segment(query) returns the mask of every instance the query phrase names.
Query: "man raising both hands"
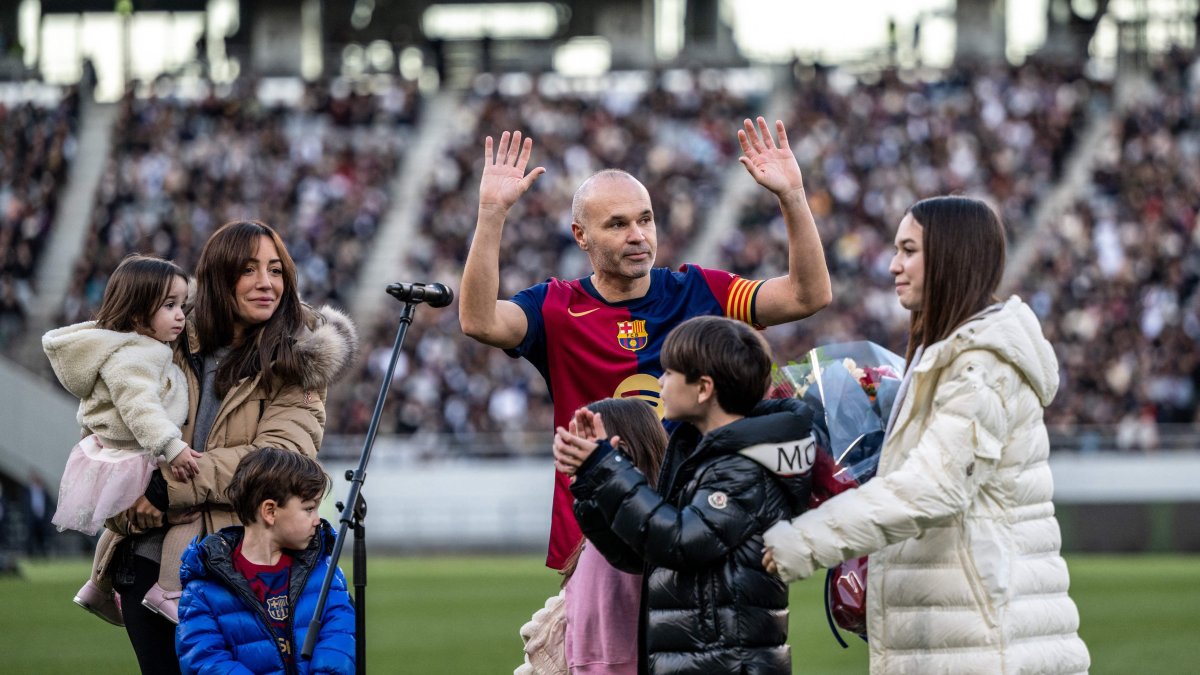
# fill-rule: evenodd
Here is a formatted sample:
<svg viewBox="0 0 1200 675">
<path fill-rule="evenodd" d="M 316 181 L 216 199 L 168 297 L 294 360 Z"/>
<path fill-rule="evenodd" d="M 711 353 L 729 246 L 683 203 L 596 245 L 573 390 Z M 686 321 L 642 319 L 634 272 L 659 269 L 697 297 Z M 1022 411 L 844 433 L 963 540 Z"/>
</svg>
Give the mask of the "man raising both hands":
<svg viewBox="0 0 1200 675">
<path fill-rule="evenodd" d="M 638 397 L 653 405 L 661 418 L 659 349 L 668 332 L 682 321 L 698 315 L 726 316 L 762 327 L 799 320 L 831 303 L 831 286 L 820 239 L 806 199 L 801 171 L 789 146 L 783 122 L 776 121 L 777 144 L 762 116 L 755 125 L 748 118 L 737 134 L 744 154 L 738 159 L 756 181 L 777 196 L 789 236 L 788 275 L 765 280 L 749 280 L 727 272 L 686 264 L 677 271 L 654 267 L 657 241 L 653 209 L 647 189 L 632 175 L 614 168 L 601 171 L 584 181 L 573 197 L 571 230 L 578 245 L 588 256 L 593 274 L 576 280 L 550 279 L 520 292 L 510 300 L 499 299 L 499 251 L 504 222 L 509 210 L 546 169 L 538 166 L 526 173 L 534 142 L 517 131 L 503 133 L 495 150 L 490 136 L 484 141 L 485 161 L 480 187 L 478 220 L 461 281 L 459 319 L 465 335 L 533 362 L 546 381 L 554 403 L 554 426 L 566 428 L 575 410 L 598 399 Z M 547 565 L 560 570 L 582 537 L 573 516 L 567 476 L 557 473 Z"/>
</svg>

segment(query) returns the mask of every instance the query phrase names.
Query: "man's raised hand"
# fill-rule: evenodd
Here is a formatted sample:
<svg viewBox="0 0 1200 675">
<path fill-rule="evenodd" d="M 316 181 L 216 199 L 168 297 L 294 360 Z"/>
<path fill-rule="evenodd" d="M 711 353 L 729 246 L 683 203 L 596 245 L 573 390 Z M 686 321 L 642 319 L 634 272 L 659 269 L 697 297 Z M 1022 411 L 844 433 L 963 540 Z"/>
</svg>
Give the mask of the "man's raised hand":
<svg viewBox="0 0 1200 675">
<path fill-rule="evenodd" d="M 782 198 L 794 192 L 803 190 L 803 178 L 797 162 L 790 148 L 785 128 L 782 121 L 776 121 L 776 130 L 779 140 L 777 145 L 770 132 L 765 119 L 760 116 L 757 120 L 757 126 L 749 119 L 745 119 L 743 124 L 744 128 L 738 131 L 738 137 L 743 153 L 739 161 L 757 182 Z"/>
<path fill-rule="evenodd" d="M 501 136 L 497 147 L 493 151 L 493 137 L 487 136 L 484 145 L 485 155 L 479 195 L 480 209 L 507 212 L 530 187 L 537 178 L 546 171 L 544 167 L 536 167 L 526 174 L 525 170 L 530 158 L 533 142 L 531 138 L 525 138 L 523 144 L 521 131 L 505 132 Z"/>
</svg>

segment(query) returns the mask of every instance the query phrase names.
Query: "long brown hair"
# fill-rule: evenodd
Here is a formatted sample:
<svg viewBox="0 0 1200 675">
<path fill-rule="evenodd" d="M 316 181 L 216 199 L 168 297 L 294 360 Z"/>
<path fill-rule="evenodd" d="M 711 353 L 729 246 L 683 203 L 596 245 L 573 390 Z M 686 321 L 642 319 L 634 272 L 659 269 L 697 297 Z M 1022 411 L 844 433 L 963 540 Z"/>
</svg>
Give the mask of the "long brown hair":
<svg viewBox="0 0 1200 675">
<path fill-rule="evenodd" d="M 608 398 L 593 402 L 586 407 L 591 411 L 601 415 L 607 433 L 611 436 L 620 436 L 620 442 L 617 448 L 629 456 L 634 465 L 646 476 L 650 485 L 655 487 L 668 439 L 666 432 L 651 405 L 639 399 L 624 399 Z"/>
<path fill-rule="evenodd" d="M 101 304 L 94 317 L 98 328 L 121 332 L 148 332 L 154 315 L 170 291 L 172 281 L 177 277 L 188 280 L 186 273 L 174 263 L 154 256 L 131 254 L 124 258 L 110 277 L 105 288 Z"/>
<path fill-rule="evenodd" d="M 918 201 L 909 210 L 915 221 L 922 226 L 922 245 L 924 260 L 924 291 L 920 308 L 912 312 L 906 360 L 910 363 L 918 346 L 928 346 L 946 338 L 959 326 L 972 316 L 997 300 L 995 293 L 1002 279 L 1006 256 L 1006 238 L 1003 224 L 992 208 L 981 200 L 958 196 L 941 196 Z"/>
<path fill-rule="evenodd" d="M 301 366 L 294 352 L 294 336 L 303 325 L 304 311 L 297 289 L 295 265 L 279 235 L 270 226 L 258 221 L 235 221 L 223 225 L 207 241 L 198 260 L 196 271 L 197 291 L 192 316 L 203 353 L 210 353 L 233 342 L 235 322 L 239 321 L 236 298 L 236 284 L 247 262 L 254 255 L 262 236 L 269 237 L 276 247 L 282 267 L 283 289 L 276 310 L 268 320 L 260 324 L 245 326 L 242 340 L 221 363 L 216 375 L 216 392 L 222 397 L 240 380 L 262 373 L 264 385 L 271 387 L 277 380 L 294 381 L 299 379 Z"/>
<path fill-rule="evenodd" d="M 611 436 L 620 436 L 618 447 L 646 477 L 651 487 L 655 487 L 668 440 L 666 433 L 652 406 L 641 399 L 624 399 L 608 398 L 593 402 L 586 407 L 591 411 L 600 414 L 607 433 Z M 561 573 L 563 577 L 561 585 L 565 586 L 575 571 L 583 546 L 583 541 L 566 560 Z"/>
</svg>

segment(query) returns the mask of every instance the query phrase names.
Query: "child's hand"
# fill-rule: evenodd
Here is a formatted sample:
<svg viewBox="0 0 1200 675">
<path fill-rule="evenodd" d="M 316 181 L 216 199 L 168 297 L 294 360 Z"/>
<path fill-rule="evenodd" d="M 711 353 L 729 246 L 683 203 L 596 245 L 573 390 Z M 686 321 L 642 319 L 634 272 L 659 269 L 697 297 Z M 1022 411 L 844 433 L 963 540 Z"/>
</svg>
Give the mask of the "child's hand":
<svg viewBox="0 0 1200 675">
<path fill-rule="evenodd" d="M 558 426 L 556 430 L 554 441 L 552 446 L 555 459 L 555 466 L 557 470 L 567 475 L 572 476 L 597 447 L 597 443 Z"/>
<path fill-rule="evenodd" d="M 592 421 L 595 414 L 585 407 L 579 407 L 575 412 L 570 424 L 570 429 L 571 433 L 586 439 L 593 440 L 597 437 L 594 434 Z"/>
<path fill-rule="evenodd" d="M 575 434 L 585 439 L 594 441 L 603 438 L 607 438 L 607 434 L 603 422 L 601 414 L 592 411 L 585 407 L 581 407 L 576 411 L 571 423 L 572 424 L 571 433 Z"/>
<path fill-rule="evenodd" d="M 592 426 L 592 430 L 593 434 L 592 439 L 603 439 L 608 437 L 602 417 L 600 413 L 593 413 Z M 610 441 L 611 445 L 615 448 L 619 446 L 619 437 L 613 437 Z"/>
<path fill-rule="evenodd" d="M 199 473 L 199 467 L 196 461 L 202 455 L 189 447 L 185 449 L 177 455 L 175 459 L 171 461 L 169 467 L 175 479 L 179 481 L 187 481 Z"/>
<path fill-rule="evenodd" d="M 763 568 L 770 574 L 778 575 L 778 568 L 773 556 L 773 549 L 769 547 L 764 547 L 764 555 L 762 561 Z"/>
</svg>

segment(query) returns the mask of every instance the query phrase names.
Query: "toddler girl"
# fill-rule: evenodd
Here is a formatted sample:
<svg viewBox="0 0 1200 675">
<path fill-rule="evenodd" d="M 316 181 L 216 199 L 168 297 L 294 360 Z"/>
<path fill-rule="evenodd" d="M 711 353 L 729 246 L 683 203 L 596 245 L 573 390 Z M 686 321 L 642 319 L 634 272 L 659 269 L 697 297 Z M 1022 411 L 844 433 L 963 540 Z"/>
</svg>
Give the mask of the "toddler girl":
<svg viewBox="0 0 1200 675">
<path fill-rule="evenodd" d="M 69 392 L 80 399 L 77 419 L 86 435 L 71 451 L 60 485 L 58 507 L 52 521 L 61 530 L 72 529 L 91 535 L 100 530 L 105 520 L 131 507 L 144 494 L 152 474 L 162 464 L 179 480 L 188 480 L 198 471 L 197 454 L 182 441 L 180 427 L 188 415 L 187 384 L 182 370 L 174 363 L 170 345 L 185 328 L 183 307 L 187 294 L 187 276 L 176 264 L 151 256 L 131 255 L 124 259 L 110 278 L 95 320 L 52 330 L 43 336 L 43 347 L 59 380 Z M 177 623 L 177 600 L 179 593 L 179 559 L 189 540 L 199 533 L 199 521 L 173 527 L 166 535 L 159 587 L 147 594 L 146 606 Z M 117 626 L 124 623 L 105 568 L 116 534 L 107 530 L 99 543 L 92 577 L 74 597 L 75 603 Z"/>
</svg>

